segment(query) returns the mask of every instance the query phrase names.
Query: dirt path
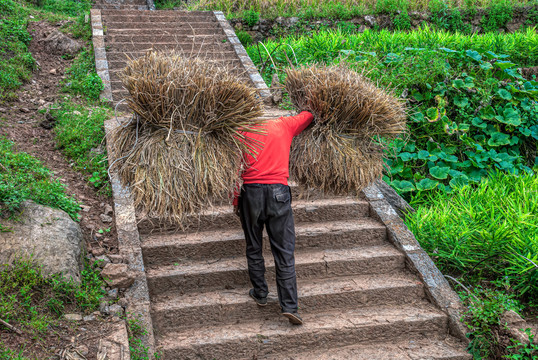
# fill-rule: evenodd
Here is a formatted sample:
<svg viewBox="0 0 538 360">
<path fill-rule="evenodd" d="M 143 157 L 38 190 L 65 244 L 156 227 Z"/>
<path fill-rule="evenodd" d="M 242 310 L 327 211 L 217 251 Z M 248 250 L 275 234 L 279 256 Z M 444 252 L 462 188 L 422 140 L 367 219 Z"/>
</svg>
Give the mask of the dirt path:
<svg viewBox="0 0 538 360">
<path fill-rule="evenodd" d="M 67 188 L 67 192 L 72 195 L 82 205 L 80 225 L 84 235 L 88 249 L 96 255 L 117 252 L 117 240 L 114 223 L 104 223 L 99 216 L 114 207 L 112 199 L 98 193 L 94 187 L 86 181 L 86 176 L 73 169 L 74 163 L 67 158 L 56 147 L 54 130 L 46 130 L 38 124 L 43 120 L 44 115 L 39 113 L 39 109 L 45 108 L 62 99 L 66 95 L 60 92 L 59 82 L 65 77 L 65 69 L 71 65 L 72 60 L 66 60 L 58 55 L 52 55 L 46 50 L 42 41 L 49 33 L 58 28 L 45 22 L 30 22 L 28 29 L 33 38 L 30 44 L 29 49 L 40 66 L 35 72 L 32 80 L 20 89 L 18 100 L 0 106 L 0 116 L 3 120 L 0 124 L 0 134 L 14 141 L 17 145 L 18 150 L 30 153 L 42 161 Z M 112 228 L 110 232 L 101 234 L 97 230 Z"/>
</svg>

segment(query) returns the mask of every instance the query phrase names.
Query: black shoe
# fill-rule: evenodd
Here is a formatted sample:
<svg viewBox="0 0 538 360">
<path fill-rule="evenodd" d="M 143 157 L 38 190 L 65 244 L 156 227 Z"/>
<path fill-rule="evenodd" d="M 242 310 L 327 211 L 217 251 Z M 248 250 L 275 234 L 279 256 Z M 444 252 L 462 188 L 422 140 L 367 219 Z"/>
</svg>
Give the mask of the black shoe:
<svg viewBox="0 0 538 360">
<path fill-rule="evenodd" d="M 289 322 L 294 325 L 301 325 L 303 324 L 303 320 L 302 319 L 299 315 L 298 312 L 282 312 L 282 315 L 288 318 Z"/>
<path fill-rule="evenodd" d="M 258 306 L 266 306 L 267 304 L 267 297 L 257 297 L 255 294 L 254 289 L 250 289 L 249 294 L 250 297 L 254 299 L 254 300 Z"/>
</svg>

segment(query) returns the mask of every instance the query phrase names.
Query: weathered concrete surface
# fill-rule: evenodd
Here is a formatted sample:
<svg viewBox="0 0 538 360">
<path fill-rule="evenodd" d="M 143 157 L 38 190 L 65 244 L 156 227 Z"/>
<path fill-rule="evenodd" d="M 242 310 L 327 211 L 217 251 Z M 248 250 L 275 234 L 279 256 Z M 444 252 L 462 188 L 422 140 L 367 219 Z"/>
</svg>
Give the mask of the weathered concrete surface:
<svg viewBox="0 0 538 360">
<path fill-rule="evenodd" d="M 155 342 L 153 332 L 153 326 L 150 313 L 150 307 L 149 294 L 139 235 L 136 222 L 135 210 L 129 189 L 122 185 L 114 171 L 110 171 L 114 203 L 114 209 L 119 248 L 123 261 L 127 266 L 128 271 L 135 280 L 125 293 L 125 299 L 127 303 L 126 312 L 128 319 L 140 319 L 147 332 L 147 333 L 142 339 L 145 345 L 149 347 L 150 358 L 155 350 Z M 115 127 L 120 125 L 115 119 L 105 122 L 105 129 L 107 136 L 107 149 L 109 155 L 114 153 L 109 136 Z M 128 119 L 122 118 L 118 121 L 126 121 Z M 125 265 L 123 264 L 110 264 L 113 265 Z"/>
<path fill-rule="evenodd" d="M 63 211 L 37 204 L 31 201 L 25 201 L 22 205 L 18 221 L 10 221 L 7 225 L 13 229 L 9 232 L 0 232 L 0 263 L 9 263 L 20 256 L 27 258 L 32 257 L 36 263 L 43 265 L 43 273 L 48 274 L 61 273 L 77 281 L 80 279 L 81 259 L 83 244 L 83 236 L 79 226 L 68 214 Z"/>
</svg>

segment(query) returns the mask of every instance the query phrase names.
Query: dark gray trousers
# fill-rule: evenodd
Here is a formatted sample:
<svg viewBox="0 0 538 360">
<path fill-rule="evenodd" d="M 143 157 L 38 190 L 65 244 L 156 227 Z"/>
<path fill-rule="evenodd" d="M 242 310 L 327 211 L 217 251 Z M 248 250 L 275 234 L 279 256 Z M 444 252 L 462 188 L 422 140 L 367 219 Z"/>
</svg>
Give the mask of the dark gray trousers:
<svg viewBox="0 0 538 360">
<path fill-rule="evenodd" d="M 294 253 L 295 241 L 294 221 L 291 206 L 291 192 L 288 186 L 280 184 L 243 184 L 239 200 L 240 217 L 246 240 L 246 254 L 250 279 L 257 296 L 264 297 L 268 295 L 268 287 L 265 278 L 265 265 L 262 251 L 263 227 L 266 226 L 275 263 L 277 289 L 280 305 L 283 312 L 294 312 L 298 310 L 297 290 Z"/>
</svg>

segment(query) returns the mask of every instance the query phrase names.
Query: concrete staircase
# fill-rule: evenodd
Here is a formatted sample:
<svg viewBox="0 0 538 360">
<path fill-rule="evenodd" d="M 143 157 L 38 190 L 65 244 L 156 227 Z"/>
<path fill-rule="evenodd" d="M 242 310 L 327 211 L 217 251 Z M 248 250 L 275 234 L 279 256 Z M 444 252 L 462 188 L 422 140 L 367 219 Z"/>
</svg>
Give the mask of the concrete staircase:
<svg viewBox="0 0 538 360">
<path fill-rule="evenodd" d="M 127 96 L 127 92 L 123 87 L 118 74 L 125 66 L 128 58 L 138 58 L 150 50 L 176 51 L 187 57 L 196 57 L 205 59 L 225 65 L 240 75 L 245 75 L 245 70 L 232 45 L 213 12 L 152 11 L 122 10 L 101 10 L 101 14 L 109 73 L 112 102 L 116 103 Z M 125 0 L 134 2 L 139 0 Z"/>
<path fill-rule="evenodd" d="M 155 345 L 163 359 L 293 359 L 297 360 L 332 359 L 472 359 L 464 350 L 465 346 L 449 333 L 455 319 L 430 301 L 437 296 L 428 277 L 415 271 L 409 256 L 389 241 L 389 230 L 372 205 L 365 197 L 326 197 L 294 187 L 293 204 L 297 235 L 296 254 L 300 312 L 306 324 L 292 327 L 279 313 L 272 256 L 266 240 L 265 252 L 270 293 L 268 307 L 260 308 L 247 296 L 250 286 L 247 274 L 244 239 L 239 221 L 228 205 L 207 210 L 197 216 L 193 226 L 183 230 L 148 220 L 136 221 L 127 194 L 113 177 L 116 218 L 121 251 L 130 256 L 130 267 L 141 274 L 131 291 L 131 307 L 140 310 L 153 327 Z M 126 64 L 126 55 L 137 57 L 152 49 L 181 51 L 185 56 L 196 56 L 225 64 L 242 76 L 247 76 L 258 88 L 260 80 L 230 28 L 212 12 L 143 11 L 144 3 L 134 0 L 113 3 L 108 0 L 100 0 L 92 14 L 97 71 L 105 83 L 105 96 L 115 104 L 127 95 L 117 74 Z M 266 117 L 277 117 L 282 113 L 268 108 Z M 416 252 L 416 246 L 404 245 Z"/>
<path fill-rule="evenodd" d="M 267 240 L 265 250 L 267 277 L 270 287 L 269 306 L 260 309 L 248 296 L 249 284 L 244 253 L 244 239 L 239 222 L 228 206 L 209 211 L 199 216 L 200 226 L 181 232 L 158 232 L 141 234 L 143 256 L 147 271 L 147 279 L 152 303 L 151 310 L 156 342 L 165 359 L 470 359 L 459 342 L 448 334 L 447 315 L 428 302 L 422 281 L 406 268 L 405 256 L 387 241 L 386 226 L 370 217 L 370 204 L 362 199 L 337 197 L 295 200 L 293 204 L 297 237 L 296 260 L 300 307 L 305 326 L 292 326 L 279 314 L 272 257 Z"/>
</svg>

